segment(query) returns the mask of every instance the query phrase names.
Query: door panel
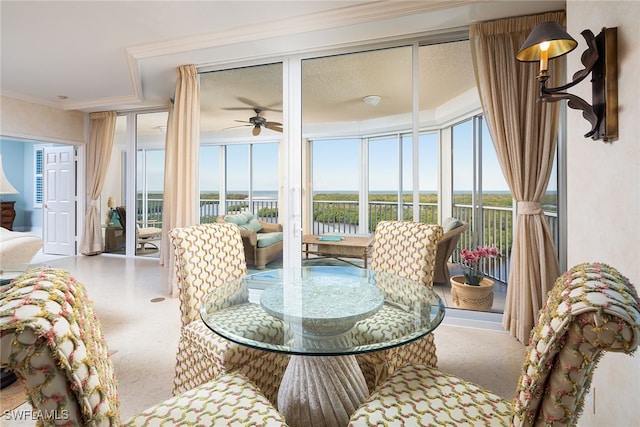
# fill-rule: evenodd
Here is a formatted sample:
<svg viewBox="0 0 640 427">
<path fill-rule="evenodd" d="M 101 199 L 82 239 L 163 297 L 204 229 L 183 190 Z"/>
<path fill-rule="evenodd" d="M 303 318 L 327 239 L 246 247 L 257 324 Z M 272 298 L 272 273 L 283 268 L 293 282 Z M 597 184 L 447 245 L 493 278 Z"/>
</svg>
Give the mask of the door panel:
<svg viewBox="0 0 640 427">
<path fill-rule="evenodd" d="M 75 147 L 46 147 L 44 151 L 44 210 L 43 227 L 44 245 L 43 250 L 45 254 L 68 255 L 75 255 L 75 214 L 76 210 L 75 199 Z"/>
</svg>

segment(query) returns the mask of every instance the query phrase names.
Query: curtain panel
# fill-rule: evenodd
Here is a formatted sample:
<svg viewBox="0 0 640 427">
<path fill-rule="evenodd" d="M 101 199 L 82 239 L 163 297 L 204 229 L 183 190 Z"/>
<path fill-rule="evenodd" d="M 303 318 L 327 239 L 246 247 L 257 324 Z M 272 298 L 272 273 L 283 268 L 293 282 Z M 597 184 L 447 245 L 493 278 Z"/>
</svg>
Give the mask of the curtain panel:
<svg viewBox="0 0 640 427">
<path fill-rule="evenodd" d="M 558 124 L 558 103 L 537 103 L 540 89 L 536 77 L 539 67 L 538 63 L 522 63 L 517 61 L 515 56 L 528 35 L 537 24 L 548 21 L 554 21 L 565 25 L 565 13 L 561 11 L 529 16 L 504 19 L 472 25 L 470 31 L 472 59 L 482 106 L 504 176 L 517 203 L 511 262 L 503 320 L 503 326 L 522 343 L 527 344 L 538 313 L 560 272 L 559 265 L 551 234 L 540 203 L 546 190 L 553 164 Z M 551 77 L 549 84 L 556 87 L 561 80 L 561 70 L 550 68 Z"/>
<path fill-rule="evenodd" d="M 80 245 L 80 253 L 87 255 L 94 255 L 103 252 L 104 246 L 98 204 L 111 158 L 116 122 L 116 111 L 90 113 L 89 136 L 86 153 L 86 173 L 87 195 L 88 204 L 86 210 L 82 235 Z"/>
<path fill-rule="evenodd" d="M 167 234 L 171 229 L 199 224 L 199 154 L 200 98 L 197 69 L 195 65 L 184 65 L 177 68 L 178 76 L 176 86 L 174 102 L 170 107 L 165 145 L 165 166 L 163 208 L 163 235 L 161 243 L 161 264 L 169 268 L 170 285 L 169 294 L 173 297 L 178 297 L 178 291 L 173 264 L 173 253 Z"/>
</svg>

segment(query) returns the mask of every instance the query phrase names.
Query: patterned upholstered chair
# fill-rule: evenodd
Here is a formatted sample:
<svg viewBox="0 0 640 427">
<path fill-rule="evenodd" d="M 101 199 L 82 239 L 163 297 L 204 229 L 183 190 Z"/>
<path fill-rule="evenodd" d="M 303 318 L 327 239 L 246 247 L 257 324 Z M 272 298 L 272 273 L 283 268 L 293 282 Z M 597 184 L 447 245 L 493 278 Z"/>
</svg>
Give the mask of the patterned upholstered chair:
<svg viewBox="0 0 640 427">
<path fill-rule="evenodd" d="M 350 426 L 393 425 L 487 425 L 522 426 L 541 425 L 558 426 L 575 425 L 583 407 L 585 394 L 589 389 L 594 369 L 603 352 L 608 351 L 631 353 L 637 348 L 640 329 L 640 301 L 634 287 L 616 270 L 606 265 L 595 263 L 578 265 L 559 278 L 539 316 L 538 321 L 532 332 L 515 400 L 504 399 L 476 385 L 426 366 L 419 365 L 403 367 L 393 374 L 352 416 Z"/>
<path fill-rule="evenodd" d="M 38 425 L 95 426 L 121 426 L 118 395 L 113 367 L 99 321 L 82 283 L 75 280 L 68 271 L 45 268 L 29 271 L 4 289 L 0 296 L 0 365 L 14 371 L 24 382 L 29 400 L 39 418 Z M 239 373 L 230 373 L 148 409 L 127 421 L 126 426 L 171 425 L 284 425 L 284 419 L 255 386 Z"/>
<path fill-rule="evenodd" d="M 207 300 L 213 303 L 217 301 L 224 307 L 226 297 L 236 293 L 238 289 L 228 289 L 223 284 L 246 275 L 246 267 L 243 245 L 238 227 L 231 223 L 212 223 L 174 229 L 169 232 L 174 251 L 181 315 L 181 334 L 178 346 L 174 390 L 174 394 L 178 394 L 211 380 L 227 372 L 239 370 L 261 389 L 270 401 L 276 404 L 278 388 L 289 358 L 285 355 L 257 350 L 228 341 L 209 330 L 200 317 L 200 310 L 205 298 L 213 293 L 217 298 Z M 269 318 L 258 322 L 267 325 L 270 321 L 271 327 L 261 329 L 255 333 L 265 334 L 260 339 L 282 340 L 283 328 L 282 322 L 267 314 L 252 304 L 247 303 L 246 310 L 236 310 L 238 318 L 229 321 L 248 323 L 249 328 L 256 315 Z M 238 296 L 248 302 L 248 293 Z"/>
<path fill-rule="evenodd" d="M 443 230 L 440 226 L 421 223 L 400 221 L 380 221 L 375 230 L 371 256 L 370 269 L 392 273 L 421 283 L 430 288 L 432 283 L 437 244 Z M 369 391 L 374 390 L 390 374 L 398 368 L 409 363 L 420 363 L 435 367 L 437 362 L 435 345 L 433 335 L 429 334 L 421 339 L 405 345 L 387 350 L 359 355 L 357 359 L 365 377 Z M 381 310 L 369 319 L 364 320 L 357 325 L 356 340 L 367 341 L 374 335 L 384 334 L 402 327 L 402 322 L 389 323 L 388 318 L 402 319 L 401 310 L 390 304 L 385 304 Z M 388 316 L 390 310 L 400 311 L 395 316 Z"/>
</svg>

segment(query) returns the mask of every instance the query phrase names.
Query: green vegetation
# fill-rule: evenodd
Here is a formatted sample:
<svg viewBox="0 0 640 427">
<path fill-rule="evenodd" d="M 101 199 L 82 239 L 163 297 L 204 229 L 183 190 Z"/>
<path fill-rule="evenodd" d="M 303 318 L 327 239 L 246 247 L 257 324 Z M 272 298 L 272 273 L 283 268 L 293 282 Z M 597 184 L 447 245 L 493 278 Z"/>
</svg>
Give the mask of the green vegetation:
<svg viewBox="0 0 640 427">
<path fill-rule="evenodd" d="M 357 193 L 328 192 L 313 195 L 314 202 L 313 215 L 314 221 L 330 224 L 334 223 L 354 225 L 359 224 L 359 197 Z M 377 224 L 383 220 L 394 220 L 398 218 L 397 194 L 391 193 L 370 193 L 369 198 L 370 204 L 368 210 L 370 231 L 374 230 Z M 490 220 L 493 225 L 491 230 L 488 226 L 484 227 L 484 244 L 498 246 L 503 253 L 512 245 L 513 219 L 509 212 L 507 218 L 503 221 Z M 438 199 L 436 193 L 424 193 L 419 195 L 419 203 L 427 206 L 421 206 L 419 221 L 432 224 L 438 223 L 437 208 Z M 493 208 L 497 207 L 511 209 L 513 202 L 510 193 L 486 193 L 481 196 L 484 207 Z M 557 197 L 556 193 L 546 193 L 542 201 L 543 209 L 548 212 L 556 212 Z M 403 208 L 402 219 L 407 220 L 413 220 L 412 194 L 403 194 L 403 200 L 406 204 Z M 453 197 L 454 204 L 458 206 L 472 206 L 471 193 L 456 193 Z M 277 218 L 279 209 L 273 207 L 263 207 L 256 214 L 262 218 Z M 219 198 L 219 193 L 201 193 L 201 200 L 206 200 L 208 204 L 215 203 Z M 249 207 L 248 202 L 233 205 L 229 207 L 229 212 L 237 212 Z M 229 200 L 245 200 L 249 197 L 245 194 L 231 193 L 226 195 Z M 161 200 L 162 193 L 150 193 L 147 197 L 151 200 Z M 207 216 L 200 219 L 202 223 L 215 222 L 216 216 Z M 149 219 L 161 220 L 161 213 L 153 213 L 149 214 Z"/>
<path fill-rule="evenodd" d="M 258 212 L 258 217 L 267 218 L 273 218 L 278 217 L 278 209 L 276 208 L 260 208 Z"/>
</svg>

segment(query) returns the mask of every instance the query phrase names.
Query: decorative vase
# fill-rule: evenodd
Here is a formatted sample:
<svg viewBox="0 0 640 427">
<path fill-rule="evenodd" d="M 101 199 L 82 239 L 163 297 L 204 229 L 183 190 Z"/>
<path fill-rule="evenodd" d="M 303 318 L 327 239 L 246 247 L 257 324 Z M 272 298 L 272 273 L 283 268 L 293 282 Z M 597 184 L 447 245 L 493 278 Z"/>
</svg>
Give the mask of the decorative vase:
<svg viewBox="0 0 640 427">
<path fill-rule="evenodd" d="M 453 307 L 458 308 L 481 311 L 490 311 L 492 307 L 494 294 L 493 295 L 494 281 L 484 277 L 478 286 L 474 286 L 466 284 L 464 275 L 457 275 L 450 278 Z"/>
</svg>

